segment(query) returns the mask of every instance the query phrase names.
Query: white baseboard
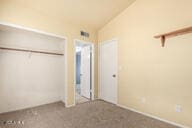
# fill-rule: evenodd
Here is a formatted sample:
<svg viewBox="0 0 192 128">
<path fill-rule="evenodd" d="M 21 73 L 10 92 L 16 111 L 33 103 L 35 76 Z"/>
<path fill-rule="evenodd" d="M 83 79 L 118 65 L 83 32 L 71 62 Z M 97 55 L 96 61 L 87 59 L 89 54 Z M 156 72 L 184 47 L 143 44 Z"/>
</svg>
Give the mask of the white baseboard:
<svg viewBox="0 0 192 128">
<path fill-rule="evenodd" d="M 67 105 L 64 107 L 69 108 L 75 106 L 75 104 L 71 104 L 73 105 Z"/>
<path fill-rule="evenodd" d="M 118 104 L 116 105 L 118 106 L 125 109 L 138 113 L 152 118 L 165 122 L 179 127 L 184 128 L 191 128 L 187 126 L 186 126 L 173 122 L 169 121 L 165 119 L 159 118 L 161 117 L 154 116 L 150 114 L 145 113 L 132 108 L 129 108 L 129 107 Z"/>
</svg>

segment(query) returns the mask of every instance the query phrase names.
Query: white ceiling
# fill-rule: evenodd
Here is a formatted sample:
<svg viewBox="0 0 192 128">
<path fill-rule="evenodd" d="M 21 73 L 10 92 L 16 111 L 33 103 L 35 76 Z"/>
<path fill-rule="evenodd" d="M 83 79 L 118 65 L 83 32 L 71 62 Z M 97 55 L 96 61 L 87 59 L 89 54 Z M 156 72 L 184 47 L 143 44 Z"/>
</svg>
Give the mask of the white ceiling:
<svg viewBox="0 0 192 128">
<path fill-rule="evenodd" d="M 27 7 L 29 7 L 38 11 L 44 14 L 57 18 L 61 19 L 64 21 L 75 23 L 75 24 L 86 25 L 93 28 L 98 29 L 100 28 L 126 8 L 132 3 L 136 0 L 14 0 L 21 3 Z"/>
</svg>

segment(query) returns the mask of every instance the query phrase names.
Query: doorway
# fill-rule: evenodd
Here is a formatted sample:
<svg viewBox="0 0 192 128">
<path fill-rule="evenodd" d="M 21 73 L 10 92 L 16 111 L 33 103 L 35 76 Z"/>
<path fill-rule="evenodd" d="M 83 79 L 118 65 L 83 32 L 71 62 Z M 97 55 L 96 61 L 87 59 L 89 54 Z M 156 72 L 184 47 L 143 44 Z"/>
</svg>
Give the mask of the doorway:
<svg viewBox="0 0 192 128">
<path fill-rule="evenodd" d="M 94 81 L 93 77 L 94 67 L 94 53 L 93 55 L 94 45 L 91 43 L 79 40 L 75 40 L 75 97 L 75 104 L 78 104 L 90 101 L 91 100 L 93 100 L 94 96 Z"/>
<path fill-rule="evenodd" d="M 118 78 L 117 74 L 118 70 L 118 44 L 117 40 L 109 40 L 111 41 L 107 41 L 100 44 L 99 51 L 99 87 L 99 93 L 100 91 L 99 97 L 104 100 L 111 103 L 116 104 L 117 104 L 117 82 Z"/>
</svg>

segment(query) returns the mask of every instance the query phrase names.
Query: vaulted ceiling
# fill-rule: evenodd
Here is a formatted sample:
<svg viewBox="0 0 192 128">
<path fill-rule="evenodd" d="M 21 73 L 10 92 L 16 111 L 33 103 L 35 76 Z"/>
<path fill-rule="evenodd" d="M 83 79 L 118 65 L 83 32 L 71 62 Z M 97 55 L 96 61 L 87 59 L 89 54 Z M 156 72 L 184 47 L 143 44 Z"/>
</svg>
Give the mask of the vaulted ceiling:
<svg viewBox="0 0 192 128">
<path fill-rule="evenodd" d="M 136 0 L 14 0 L 21 3 L 27 7 L 29 7 L 47 15 L 54 17 L 58 19 L 62 19 L 64 21 L 80 24 L 88 25 L 93 28 L 98 29 L 100 28 L 126 8 L 132 3 Z"/>
</svg>

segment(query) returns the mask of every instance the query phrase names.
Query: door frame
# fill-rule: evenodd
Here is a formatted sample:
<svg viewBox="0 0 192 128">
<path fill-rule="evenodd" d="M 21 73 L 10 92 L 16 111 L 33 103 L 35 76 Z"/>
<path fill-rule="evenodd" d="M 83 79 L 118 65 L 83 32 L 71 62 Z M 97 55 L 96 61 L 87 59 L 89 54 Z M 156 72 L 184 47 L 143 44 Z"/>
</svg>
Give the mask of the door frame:
<svg viewBox="0 0 192 128">
<path fill-rule="evenodd" d="M 118 102 L 118 95 L 119 97 L 118 91 L 119 93 L 118 88 L 118 80 L 119 82 L 118 77 L 119 77 L 118 72 L 119 67 L 118 54 L 118 38 L 114 38 L 112 39 L 100 42 L 98 45 L 98 75 L 99 73 L 98 81 L 98 98 L 102 100 L 103 100 L 101 97 L 100 91 L 101 93 L 100 89 L 101 91 L 101 87 L 100 74 L 100 69 L 101 71 L 100 66 L 101 68 L 100 63 L 101 65 L 100 58 L 100 49 L 102 45 L 109 43 L 113 41 L 116 41 L 117 43 L 117 73 L 116 71 L 117 75 L 116 74 L 117 82 L 117 87 L 116 85 L 117 97 L 115 105 L 116 104 L 117 106 Z"/>
<path fill-rule="evenodd" d="M 74 39 L 74 63 L 75 61 L 74 66 L 74 105 L 76 105 L 76 96 L 75 98 L 76 92 L 76 43 L 79 42 L 84 43 L 82 44 L 87 44 L 91 46 L 92 50 L 92 52 L 91 50 L 92 54 L 91 58 L 92 56 L 91 65 L 92 63 L 91 68 L 92 66 L 91 72 L 92 70 L 91 77 L 92 75 L 91 79 L 91 82 L 92 90 L 90 90 L 92 93 L 91 98 L 90 96 L 91 100 L 94 100 L 95 98 L 95 87 L 94 80 L 95 82 L 94 78 L 94 74 L 95 70 L 94 72 L 95 66 L 94 62 L 95 57 L 95 53 L 94 55 L 95 50 L 94 47 L 95 49 L 94 43 L 85 41 L 84 40 Z"/>
</svg>

